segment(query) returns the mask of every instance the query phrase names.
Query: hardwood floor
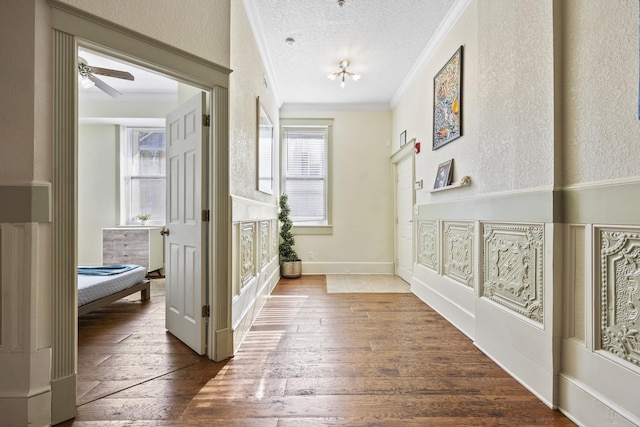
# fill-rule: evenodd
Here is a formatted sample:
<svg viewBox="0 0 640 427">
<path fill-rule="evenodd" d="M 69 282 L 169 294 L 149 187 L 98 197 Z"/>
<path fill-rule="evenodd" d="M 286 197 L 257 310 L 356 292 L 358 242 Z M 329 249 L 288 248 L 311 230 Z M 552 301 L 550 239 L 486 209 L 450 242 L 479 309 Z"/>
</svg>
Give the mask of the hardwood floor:
<svg viewBox="0 0 640 427">
<path fill-rule="evenodd" d="M 152 294 L 151 302 L 124 300 L 81 318 L 79 324 L 78 412 L 75 420 L 60 424 L 64 426 L 277 426 L 281 427 L 326 426 L 574 426 L 564 415 L 550 409 L 485 356 L 465 336 L 412 294 L 404 293 L 327 294 L 324 276 L 304 276 L 299 279 L 281 280 L 235 357 L 223 363 L 214 363 L 196 355 L 164 330 L 164 297 Z"/>
</svg>

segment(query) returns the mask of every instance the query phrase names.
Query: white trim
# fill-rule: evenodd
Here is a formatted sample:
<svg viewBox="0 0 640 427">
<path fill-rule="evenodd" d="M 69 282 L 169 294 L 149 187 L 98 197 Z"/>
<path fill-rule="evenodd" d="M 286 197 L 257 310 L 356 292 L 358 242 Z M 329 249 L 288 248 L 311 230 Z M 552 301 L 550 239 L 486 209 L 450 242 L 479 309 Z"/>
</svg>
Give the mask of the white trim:
<svg viewBox="0 0 640 427">
<path fill-rule="evenodd" d="M 394 263 L 390 261 L 388 262 L 316 262 L 302 261 L 302 275 L 317 274 L 394 274 Z"/>
<path fill-rule="evenodd" d="M 563 187 L 562 190 L 572 190 L 589 189 L 603 187 L 607 187 L 623 185 L 628 184 L 640 184 L 640 176 L 633 177 L 621 178 L 599 181 L 595 181 L 572 184 Z"/>
<path fill-rule="evenodd" d="M 559 402 L 558 409 L 572 421 L 578 425 L 606 425 L 624 427 L 632 427 L 640 425 L 640 420 L 632 414 L 622 408 L 614 402 L 608 399 L 576 378 L 566 374 L 562 373 L 559 376 Z"/>
<path fill-rule="evenodd" d="M 341 104 L 333 103 L 284 103 L 281 107 L 281 112 L 317 111 L 391 111 L 391 106 L 387 103 L 339 103 Z"/>
<path fill-rule="evenodd" d="M 431 39 L 420 55 L 392 98 L 390 102 L 391 108 L 395 108 L 400 99 L 413 84 L 418 77 L 420 73 L 447 36 L 451 30 L 461 17 L 471 3 L 471 0 L 456 0 L 453 6 L 449 11 L 439 26 Z"/>
<path fill-rule="evenodd" d="M 277 219 L 278 206 L 272 203 L 262 202 L 234 195 L 231 195 L 231 215 L 233 223 L 241 222 Z"/>
</svg>

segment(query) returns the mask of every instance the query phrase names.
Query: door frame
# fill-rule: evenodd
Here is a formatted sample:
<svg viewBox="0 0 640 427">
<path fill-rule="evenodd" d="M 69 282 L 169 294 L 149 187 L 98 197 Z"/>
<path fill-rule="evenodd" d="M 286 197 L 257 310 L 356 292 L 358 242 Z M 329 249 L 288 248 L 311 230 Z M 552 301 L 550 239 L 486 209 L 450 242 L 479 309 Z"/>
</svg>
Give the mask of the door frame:
<svg viewBox="0 0 640 427">
<path fill-rule="evenodd" d="M 413 213 L 415 202 L 415 188 L 413 184 L 415 180 L 415 147 L 414 149 L 415 140 L 413 140 L 403 146 L 391 156 L 391 162 L 393 166 L 393 189 L 394 211 L 393 222 L 394 244 L 394 275 L 397 275 L 398 253 L 398 225 L 397 221 L 398 215 L 398 197 L 397 190 L 398 164 L 405 159 L 411 156 L 412 195 L 412 205 L 410 208 Z M 412 250 L 411 261 L 412 265 L 415 264 L 416 255 L 415 257 L 415 223 L 412 223 Z"/>
<path fill-rule="evenodd" d="M 52 143 L 53 159 L 52 213 L 52 319 L 52 357 L 51 370 L 52 424 L 58 423 L 74 417 L 76 413 L 77 327 L 77 196 L 77 68 L 77 48 L 80 43 L 90 48 L 161 73 L 199 88 L 207 93 L 210 100 L 211 125 L 209 129 L 208 172 L 208 208 L 217 214 L 212 215 L 206 238 L 209 243 L 206 263 L 208 300 L 211 310 L 207 335 L 207 356 L 217 362 L 232 356 L 230 256 L 229 157 L 229 69 L 56 0 L 50 0 L 53 36 L 53 91 Z"/>
</svg>

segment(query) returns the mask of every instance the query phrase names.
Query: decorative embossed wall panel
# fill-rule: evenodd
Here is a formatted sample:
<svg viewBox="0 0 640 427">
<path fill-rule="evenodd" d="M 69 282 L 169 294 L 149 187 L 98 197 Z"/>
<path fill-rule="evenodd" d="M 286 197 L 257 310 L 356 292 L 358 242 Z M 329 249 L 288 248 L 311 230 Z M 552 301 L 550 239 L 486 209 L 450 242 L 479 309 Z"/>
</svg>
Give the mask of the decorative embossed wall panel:
<svg viewBox="0 0 640 427">
<path fill-rule="evenodd" d="M 469 287 L 473 288 L 474 284 L 473 282 L 474 278 L 473 272 L 474 266 L 474 224 L 469 222 L 445 222 L 443 228 L 443 271 L 445 275 Z"/>
<path fill-rule="evenodd" d="M 601 316 L 600 322 L 601 328 L 601 348 L 624 360 L 640 366 L 640 229 L 626 230 L 599 229 L 600 252 L 601 282 L 600 292 Z"/>
<path fill-rule="evenodd" d="M 419 221 L 418 226 L 418 263 L 437 272 L 438 266 L 438 225 L 437 221 Z"/>
<path fill-rule="evenodd" d="M 542 225 L 507 225 L 483 224 L 484 256 L 484 281 L 483 296 L 507 308 L 536 322 L 543 323 L 543 265 L 544 243 L 544 229 Z"/>
<path fill-rule="evenodd" d="M 271 257 L 270 256 L 270 221 L 260 221 L 260 267 L 262 268 L 266 266 L 269 262 Z"/>
<path fill-rule="evenodd" d="M 256 258 L 255 241 L 257 236 L 256 233 L 256 223 L 242 223 L 240 229 L 240 278 L 241 286 L 245 286 L 256 274 Z"/>
</svg>

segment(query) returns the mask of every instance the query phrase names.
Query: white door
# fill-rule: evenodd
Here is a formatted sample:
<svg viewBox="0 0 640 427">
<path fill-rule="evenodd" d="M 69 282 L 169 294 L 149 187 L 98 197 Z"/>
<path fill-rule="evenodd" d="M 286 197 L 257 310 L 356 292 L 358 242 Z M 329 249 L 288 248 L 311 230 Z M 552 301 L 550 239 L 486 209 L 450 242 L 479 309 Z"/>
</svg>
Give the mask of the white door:
<svg viewBox="0 0 640 427">
<path fill-rule="evenodd" d="M 413 208 L 414 200 L 413 177 L 413 156 L 409 155 L 400 160 L 396 165 L 396 172 L 397 176 L 396 183 L 396 236 L 397 240 L 396 245 L 397 251 L 396 270 L 395 274 L 404 280 L 410 283 L 412 275 L 413 263 Z"/>
<path fill-rule="evenodd" d="M 200 93 L 169 114 L 166 119 L 167 175 L 167 206 L 165 236 L 166 302 L 166 329 L 199 354 L 204 354 L 206 346 L 206 323 L 203 317 L 203 306 L 206 299 L 205 280 L 202 252 L 203 231 L 202 214 L 203 187 L 202 180 L 202 166 L 204 141 L 203 116 L 205 101 L 205 93 Z"/>
</svg>

